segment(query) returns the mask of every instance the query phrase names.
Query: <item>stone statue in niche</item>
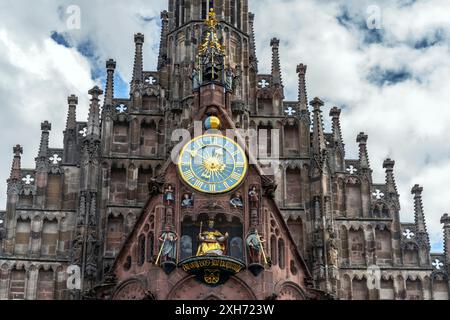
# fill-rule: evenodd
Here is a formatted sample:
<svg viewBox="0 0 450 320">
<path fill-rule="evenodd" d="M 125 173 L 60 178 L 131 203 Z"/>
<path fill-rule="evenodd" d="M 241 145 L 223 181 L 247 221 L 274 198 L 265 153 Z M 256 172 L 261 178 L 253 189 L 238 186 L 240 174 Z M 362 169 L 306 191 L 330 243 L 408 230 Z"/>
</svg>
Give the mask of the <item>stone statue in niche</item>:
<svg viewBox="0 0 450 320">
<path fill-rule="evenodd" d="M 201 81 L 200 74 L 199 70 L 197 66 L 194 66 L 191 77 L 192 81 L 192 89 L 195 90 L 199 89 L 201 84 Z"/>
<path fill-rule="evenodd" d="M 171 206 L 174 203 L 175 199 L 173 187 L 170 183 L 165 189 L 164 192 L 164 201 L 165 205 Z"/>
<path fill-rule="evenodd" d="M 191 237 L 187 235 L 183 235 L 181 238 L 180 242 L 181 258 L 181 259 L 185 259 L 191 257 L 193 254 L 192 239 Z"/>
<path fill-rule="evenodd" d="M 240 209 L 244 207 L 243 199 L 242 195 L 240 191 L 236 191 L 231 198 L 230 203 L 235 209 Z"/>
<path fill-rule="evenodd" d="M 162 243 L 158 257 L 156 263 L 157 265 L 159 261 L 164 262 L 172 261 L 176 261 L 177 256 L 176 247 L 176 243 L 178 240 L 178 236 L 176 232 L 172 230 L 171 226 L 166 226 L 165 229 L 161 235 L 158 240 Z"/>
<path fill-rule="evenodd" d="M 243 251 L 242 248 L 243 246 L 242 241 L 243 243 L 242 238 L 238 237 L 234 237 L 230 242 L 230 253 L 231 257 L 242 260 L 242 256 Z"/>
<path fill-rule="evenodd" d="M 338 245 L 337 245 L 335 237 L 330 235 L 330 237 L 327 244 L 328 254 L 328 263 L 329 265 L 337 267 L 338 265 L 338 255 L 339 257 L 338 249 Z"/>
<path fill-rule="evenodd" d="M 200 244 L 198 248 L 196 256 L 215 255 L 221 256 L 225 254 L 226 250 L 226 242 L 229 236 L 228 232 L 224 234 L 214 228 L 214 220 L 208 220 L 208 226 L 206 230 L 202 231 L 202 222 L 200 228 L 199 238 Z"/>
<path fill-rule="evenodd" d="M 241 100 L 242 98 L 241 92 L 242 88 L 242 69 L 240 65 L 238 65 L 237 64 L 235 74 L 236 72 L 235 78 L 234 76 L 233 89 L 234 93 L 237 100 Z"/>
<path fill-rule="evenodd" d="M 225 85 L 227 90 L 232 91 L 234 87 L 233 85 L 234 77 L 233 71 L 229 65 L 225 73 Z"/>
<path fill-rule="evenodd" d="M 194 195 L 189 193 L 184 193 L 186 194 L 183 194 L 182 202 L 181 203 L 181 207 L 186 208 L 190 208 L 194 206 Z"/>
<path fill-rule="evenodd" d="M 254 186 L 250 189 L 249 194 L 249 198 L 250 206 L 252 209 L 256 209 L 259 208 L 259 194 L 257 190 L 256 186 Z"/>
<path fill-rule="evenodd" d="M 261 263 L 261 256 L 264 252 L 263 243 L 265 242 L 259 234 L 255 228 L 253 228 L 250 232 L 246 239 L 246 243 L 248 250 L 250 263 Z"/>
</svg>

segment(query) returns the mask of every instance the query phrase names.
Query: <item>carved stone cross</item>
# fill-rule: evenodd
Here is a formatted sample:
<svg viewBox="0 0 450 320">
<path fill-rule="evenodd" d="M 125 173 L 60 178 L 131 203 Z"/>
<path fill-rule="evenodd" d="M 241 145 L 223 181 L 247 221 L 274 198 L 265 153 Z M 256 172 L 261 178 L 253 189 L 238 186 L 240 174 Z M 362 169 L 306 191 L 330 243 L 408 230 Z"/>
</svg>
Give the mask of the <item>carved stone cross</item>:
<svg viewBox="0 0 450 320">
<path fill-rule="evenodd" d="M 146 78 L 145 81 L 146 83 L 150 85 L 154 85 L 156 83 L 156 79 L 152 76 L 150 76 Z"/>
<path fill-rule="evenodd" d="M 122 104 L 121 104 L 117 106 L 116 109 L 119 113 L 123 113 L 128 109 L 126 105 Z"/>
<path fill-rule="evenodd" d="M 348 172 L 352 175 L 356 173 L 358 170 L 352 165 L 351 165 L 345 170 Z"/>
<path fill-rule="evenodd" d="M 377 189 L 375 193 L 373 193 L 373 196 L 378 200 L 382 199 L 384 197 L 384 193 L 383 193 L 379 190 Z"/>
<path fill-rule="evenodd" d="M 84 128 L 80 131 L 78 132 L 84 137 L 88 136 L 87 135 L 87 127 Z"/>
<path fill-rule="evenodd" d="M 33 179 L 31 175 L 27 175 L 21 180 L 25 182 L 25 184 L 29 185 L 33 182 L 34 182 L 35 179 L 34 178 Z"/>
<path fill-rule="evenodd" d="M 267 80 L 263 79 L 257 84 L 262 88 L 265 88 L 269 86 L 270 84 Z"/>
<path fill-rule="evenodd" d="M 285 112 L 288 116 L 292 116 L 296 114 L 296 109 L 295 111 L 292 107 L 288 107 L 285 111 Z"/>
<path fill-rule="evenodd" d="M 406 229 L 404 233 L 403 231 L 403 235 L 408 239 L 412 239 L 415 235 L 410 229 Z"/>
<path fill-rule="evenodd" d="M 441 269 L 444 265 L 439 259 L 435 259 L 433 263 L 432 264 L 437 270 L 441 270 Z"/>
<path fill-rule="evenodd" d="M 58 154 L 54 154 L 53 156 L 48 159 L 53 162 L 52 163 L 52 164 L 57 165 L 61 160 L 62 162 L 62 158 L 60 158 Z"/>
</svg>

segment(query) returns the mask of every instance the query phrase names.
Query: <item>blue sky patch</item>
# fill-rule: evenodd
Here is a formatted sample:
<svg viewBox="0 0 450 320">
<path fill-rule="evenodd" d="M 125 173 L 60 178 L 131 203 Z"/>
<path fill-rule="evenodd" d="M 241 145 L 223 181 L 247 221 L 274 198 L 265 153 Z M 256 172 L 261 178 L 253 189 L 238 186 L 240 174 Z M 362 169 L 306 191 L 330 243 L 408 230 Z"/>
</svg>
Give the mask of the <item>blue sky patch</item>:
<svg viewBox="0 0 450 320">
<path fill-rule="evenodd" d="M 439 44 L 446 40 L 445 39 L 445 33 L 443 29 L 437 29 L 431 36 L 427 37 L 425 37 L 415 42 L 414 47 L 416 49 L 425 49 Z"/>
<path fill-rule="evenodd" d="M 52 31 L 51 34 L 51 39 L 57 43 L 58 44 L 63 46 L 67 48 L 71 48 L 72 47 L 69 43 L 68 41 L 62 33 L 59 33 L 55 31 Z"/>
<path fill-rule="evenodd" d="M 395 70 L 384 70 L 377 66 L 372 68 L 368 76 L 367 75 L 367 80 L 379 86 L 392 85 L 402 82 L 406 81 L 412 78 L 412 74 L 405 69 Z"/>
</svg>

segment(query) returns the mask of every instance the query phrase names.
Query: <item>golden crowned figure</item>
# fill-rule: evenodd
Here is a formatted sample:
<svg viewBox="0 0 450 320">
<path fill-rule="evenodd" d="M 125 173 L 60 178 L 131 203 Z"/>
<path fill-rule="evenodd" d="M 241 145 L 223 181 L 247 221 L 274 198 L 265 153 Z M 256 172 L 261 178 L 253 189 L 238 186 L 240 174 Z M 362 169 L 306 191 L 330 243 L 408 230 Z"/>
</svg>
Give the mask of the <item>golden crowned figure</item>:
<svg viewBox="0 0 450 320">
<path fill-rule="evenodd" d="M 223 234 L 219 231 L 214 228 L 214 221 L 209 219 L 208 223 L 208 227 L 205 231 L 200 231 L 199 238 L 200 244 L 198 248 L 196 256 L 217 255 L 221 256 L 225 254 L 226 248 L 225 244 L 229 236 L 228 233 Z"/>
</svg>

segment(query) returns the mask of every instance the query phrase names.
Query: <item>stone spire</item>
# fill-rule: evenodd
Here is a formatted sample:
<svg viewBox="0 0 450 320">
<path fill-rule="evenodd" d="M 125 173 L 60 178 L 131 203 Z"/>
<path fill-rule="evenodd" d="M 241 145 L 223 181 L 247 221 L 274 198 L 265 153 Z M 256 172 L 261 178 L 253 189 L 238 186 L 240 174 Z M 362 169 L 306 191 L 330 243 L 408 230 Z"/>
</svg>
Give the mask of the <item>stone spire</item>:
<svg viewBox="0 0 450 320">
<path fill-rule="evenodd" d="M 96 139 L 100 139 L 100 117 L 99 96 L 103 94 L 103 91 L 97 86 L 96 86 L 87 93 L 92 96 L 87 125 L 87 138 Z"/>
<path fill-rule="evenodd" d="M 313 151 L 315 155 L 322 155 L 323 150 L 326 150 L 326 145 L 324 131 L 322 113 L 321 107 L 324 107 L 324 102 L 320 100 L 317 96 L 310 104 L 313 108 Z"/>
<path fill-rule="evenodd" d="M 442 216 L 440 221 L 443 225 L 444 235 L 444 245 L 445 263 L 449 268 L 450 264 L 450 217 L 447 213 Z"/>
<path fill-rule="evenodd" d="M 417 233 L 426 233 L 427 231 L 424 214 L 423 208 L 422 197 L 423 188 L 419 185 L 415 185 L 412 189 L 411 192 L 413 196 L 414 194 L 414 209 L 415 221 L 416 229 Z"/>
<path fill-rule="evenodd" d="M 76 130 L 76 110 L 78 103 L 78 97 L 74 95 L 72 95 L 68 97 L 68 103 L 69 107 L 68 110 L 68 114 L 66 124 L 66 131 L 72 130 Z"/>
<path fill-rule="evenodd" d="M 135 55 L 133 72 L 132 85 L 132 89 L 136 89 L 137 86 L 143 82 L 143 53 L 144 35 L 141 33 L 137 33 L 139 34 L 135 34 L 134 38 L 135 46 Z"/>
<path fill-rule="evenodd" d="M 116 63 L 113 59 L 109 59 L 106 63 L 107 75 L 106 85 L 105 94 L 105 98 L 104 105 L 107 106 L 112 106 L 114 97 L 114 74 L 116 67 Z"/>
<path fill-rule="evenodd" d="M 299 64 L 297 67 L 297 72 L 299 77 L 298 90 L 298 101 L 300 106 L 300 110 L 307 110 L 308 108 L 307 94 L 306 83 L 306 76 L 307 66 L 303 64 Z"/>
<path fill-rule="evenodd" d="M 40 145 L 39 149 L 38 158 L 42 158 L 46 159 L 48 155 L 49 143 L 49 134 L 51 130 L 51 125 L 48 121 L 44 121 L 41 125 L 41 132 L 42 130 Z"/>
<path fill-rule="evenodd" d="M 282 87 L 283 86 L 282 79 L 280 62 L 279 51 L 279 43 L 280 43 L 279 39 L 275 38 L 273 38 L 270 43 L 270 44 L 272 48 L 272 71 L 273 85 Z"/>
<path fill-rule="evenodd" d="M 343 148 L 344 145 L 342 135 L 340 121 L 341 109 L 337 108 L 338 107 L 334 107 L 330 110 L 330 114 L 329 114 L 332 119 L 332 128 L 333 138 L 335 145 Z"/>
<path fill-rule="evenodd" d="M 169 14 L 166 10 L 161 13 L 161 32 L 160 47 L 158 61 L 158 70 L 162 69 L 166 64 L 167 62 L 167 54 L 168 56 L 167 50 L 168 46 L 167 45 L 167 36 L 169 32 Z"/>
<path fill-rule="evenodd" d="M 365 133 L 361 132 L 357 137 L 357 140 L 356 140 L 359 145 L 359 160 L 361 169 L 370 169 L 369 156 L 368 158 L 367 143 L 368 137 Z"/>
<path fill-rule="evenodd" d="M 390 159 L 386 159 L 383 164 L 383 167 L 386 171 L 386 180 L 387 192 L 389 193 L 390 197 L 399 197 L 398 193 L 394 175 L 394 171 L 395 161 L 394 161 Z"/>
<path fill-rule="evenodd" d="M 13 149 L 14 155 L 10 176 L 7 182 L 18 181 L 21 179 L 21 154 L 23 154 L 23 149 L 20 145 L 16 145 Z"/>
<path fill-rule="evenodd" d="M 249 25 L 250 31 L 249 35 L 250 41 L 249 40 L 250 48 L 250 55 L 249 57 L 251 70 L 252 68 L 255 73 L 259 72 L 258 71 L 258 61 L 256 53 L 256 45 L 254 27 L 254 20 L 255 16 L 253 13 L 249 13 Z"/>
</svg>

